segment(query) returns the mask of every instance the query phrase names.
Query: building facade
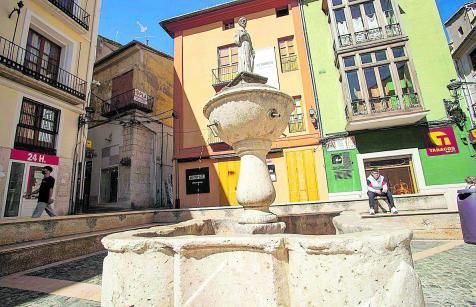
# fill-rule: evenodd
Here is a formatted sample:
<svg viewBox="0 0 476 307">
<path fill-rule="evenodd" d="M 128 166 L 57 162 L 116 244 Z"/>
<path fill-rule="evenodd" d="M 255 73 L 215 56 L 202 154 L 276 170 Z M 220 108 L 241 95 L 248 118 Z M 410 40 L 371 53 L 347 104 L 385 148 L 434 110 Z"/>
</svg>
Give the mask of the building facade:
<svg viewBox="0 0 476 307">
<path fill-rule="evenodd" d="M 63 215 L 73 212 L 74 194 L 77 187 L 75 183 L 81 156 L 80 151 L 86 140 L 82 136 L 85 132 L 83 117 L 89 101 L 89 94 L 92 77 L 101 0 L 62 1 L 42 0 L 23 1 L 5 0 L 0 3 L 0 88 L 2 114 L 0 117 L 0 218 L 12 218 L 20 216 L 31 216 L 37 200 L 23 196 L 38 188 L 42 178 L 41 167 L 50 165 L 54 168 L 53 176 L 57 179 L 54 191 L 55 207 L 58 214 Z"/>
<path fill-rule="evenodd" d="M 89 128 L 84 192 L 85 210 L 94 210 L 137 209 L 159 207 L 171 207 L 173 202 L 172 190 L 173 178 L 173 102 L 173 58 L 139 42 L 135 41 L 123 46 L 101 37 L 98 46 L 98 52 L 102 57 L 95 63 L 92 106 L 95 110 L 95 117 Z"/>
<path fill-rule="evenodd" d="M 475 148 L 468 141 L 468 131 L 471 126 L 470 121 L 454 117 L 453 109 L 468 116 L 464 102 L 454 100 L 447 88 L 451 80 L 457 78 L 435 1 L 431 0 L 414 1 L 406 0 L 302 0 L 306 30 L 321 118 L 327 180 L 330 198 L 335 199 L 366 197 L 366 178 L 371 168 L 377 167 L 389 180 L 394 194 L 420 194 L 453 191 L 463 184 L 465 177 L 476 173 Z M 453 103 L 444 104 L 445 99 Z"/>
<path fill-rule="evenodd" d="M 450 46 L 451 52 L 459 78 L 461 91 L 464 96 L 473 123 L 473 127 L 476 127 L 476 41 L 476 1 L 471 1 L 461 7 L 445 24 L 450 41 Z"/>
<path fill-rule="evenodd" d="M 270 174 L 277 192 L 275 203 L 292 203 L 327 199 L 327 190 L 322 149 L 319 143 L 320 136 L 317 123 L 316 100 L 313 90 L 306 49 L 300 7 L 297 1 L 286 1 L 255 0 L 251 1 L 236 1 L 177 17 L 161 22 L 162 27 L 174 38 L 174 58 L 175 74 L 174 107 L 177 116 L 174 121 L 175 151 L 174 155 L 177 161 L 177 172 L 175 185 L 176 205 L 184 208 L 193 207 L 236 205 L 236 189 L 239 173 L 239 158 L 230 147 L 215 136 L 203 114 L 203 105 L 237 75 L 238 64 L 237 48 L 233 41 L 239 17 L 244 16 L 248 19 L 247 29 L 252 37 L 255 53 L 255 73 L 268 77 L 268 84 L 276 87 L 294 97 L 296 106 L 284 135 L 273 143 L 272 149 L 267 158 Z"/>
</svg>

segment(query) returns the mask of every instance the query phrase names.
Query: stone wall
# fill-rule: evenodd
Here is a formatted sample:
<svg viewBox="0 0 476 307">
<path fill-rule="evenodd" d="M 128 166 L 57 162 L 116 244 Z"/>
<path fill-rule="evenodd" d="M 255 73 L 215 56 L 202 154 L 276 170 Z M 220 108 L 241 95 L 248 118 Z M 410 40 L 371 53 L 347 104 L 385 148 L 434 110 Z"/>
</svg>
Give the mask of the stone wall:
<svg viewBox="0 0 476 307">
<path fill-rule="evenodd" d="M 0 147 L 0 203 L 4 203 L 5 192 L 9 188 L 7 187 L 8 181 L 8 170 L 10 154 L 10 149 L 8 148 Z M 1 210 L 1 205 L 0 207 L 0 212 Z"/>
<path fill-rule="evenodd" d="M 56 180 L 55 185 L 55 202 L 54 207 L 58 215 L 67 215 L 69 210 L 69 206 L 71 194 L 72 193 L 71 188 L 72 173 L 73 161 L 70 159 L 60 158 L 60 162 L 57 173 L 52 174 Z"/>
</svg>

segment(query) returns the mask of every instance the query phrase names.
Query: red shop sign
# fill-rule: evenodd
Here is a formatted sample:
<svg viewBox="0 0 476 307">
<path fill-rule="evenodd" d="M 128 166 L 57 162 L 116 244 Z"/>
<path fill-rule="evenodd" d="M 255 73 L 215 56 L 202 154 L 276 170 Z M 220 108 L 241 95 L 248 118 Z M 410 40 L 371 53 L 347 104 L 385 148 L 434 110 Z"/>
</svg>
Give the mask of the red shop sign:
<svg viewBox="0 0 476 307">
<path fill-rule="evenodd" d="M 447 127 L 445 128 L 431 128 L 428 133 L 427 140 L 427 148 L 426 148 L 428 156 L 432 156 L 450 154 L 454 154 L 459 153 L 459 147 L 458 149 L 456 138 L 452 127 Z"/>
<path fill-rule="evenodd" d="M 21 150 L 13 149 L 11 151 L 10 159 L 15 160 L 30 162 L 43 164 L 48 165 L 58 165 L 59 163 L 59 157 L 55 156 L 38 153 L 25 151 Z"/>
</svg>

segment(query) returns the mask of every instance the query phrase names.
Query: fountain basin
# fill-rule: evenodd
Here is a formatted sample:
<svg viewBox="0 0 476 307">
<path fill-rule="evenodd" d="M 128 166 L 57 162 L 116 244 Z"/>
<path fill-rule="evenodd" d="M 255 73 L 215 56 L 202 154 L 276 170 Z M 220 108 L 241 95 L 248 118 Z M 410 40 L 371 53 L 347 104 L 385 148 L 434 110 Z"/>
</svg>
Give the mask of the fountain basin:
<svg viewBox="0 0 476 307">
<path fill-rule="evenodd" d="M 357 216 L 341 215 L 333 219 L 339 234 L 323 236 L 292 234 L 252 235 L 235 233 L 234 227 L 241 224 L 231 220 L 194 220 L 170 226 L 165 226 L 110 235 L 102 241 L 108 252 L 104 265 L 102 295 L 102 306 L 323 306 L 334 304 L 338 306 L 424 306 L 421 284 L 414 270 L 410 249 L 411 231 L 375 224 L 367 227 Z"/>
</svg>

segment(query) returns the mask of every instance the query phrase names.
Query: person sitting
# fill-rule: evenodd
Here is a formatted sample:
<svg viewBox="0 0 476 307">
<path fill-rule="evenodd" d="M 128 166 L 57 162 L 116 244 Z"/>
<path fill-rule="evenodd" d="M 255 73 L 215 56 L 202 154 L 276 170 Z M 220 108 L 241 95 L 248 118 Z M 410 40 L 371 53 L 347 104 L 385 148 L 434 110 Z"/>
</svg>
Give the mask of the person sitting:
<svg viewBox="0 0 476 307">
<path fill-rule="evenodd" d="M 389 203 L 390 211 L 394 214 L 398 214 L 398 210 L 396 209 L 391 191 L 388 188 L 388 183 L 384 176 L 380 175 L 379 170 L 374 168 L 371 173 L 367 179 L 367 185 L 370 209 L 369 212 L 370 215 L 375 215 L 375 210 L 376 202 L 375 198 L 378 196 L 386 196 Z"/>
<path fill-rule="evenodd" d="M 465 180 L 465 182 L 469 185 L 466 188 L 466 189 L 471 190 L 476 190 L 476 178 L 472 176 L 468 176 Z"/>
</svg>

